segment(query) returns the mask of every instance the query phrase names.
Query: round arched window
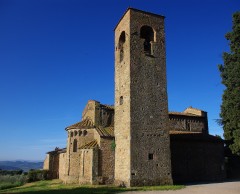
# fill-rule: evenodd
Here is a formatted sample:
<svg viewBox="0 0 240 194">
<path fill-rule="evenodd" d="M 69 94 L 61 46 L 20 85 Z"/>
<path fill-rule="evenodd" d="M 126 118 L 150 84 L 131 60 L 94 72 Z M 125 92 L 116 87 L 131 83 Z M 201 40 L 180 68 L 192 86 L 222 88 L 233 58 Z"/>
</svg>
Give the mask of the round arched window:
<svg viewBox="0 0 240 194">
<path fill-rule="evenodd" d="M 78 135 L 77 134 L 77 131 L 74 131 L 74 136 Z"/>
<path fill-rule="evenodd" d="M 141 27 L 140 32 L 140 38 L 145 39 L 144 42 L 143 49 L 144 47 L 144 52 L 148 54 L 151 54 L 152 52 L 151 45 L 151 41 L 154 41 L 154 32 L 152 27 L 144 25 L 144 26 Z"/>
<path fill-rule="evenodd" d="M 79 134 L 80 137 L 82 135 L 82 131 L 80 129 Z"/>
<path fill-rule="evenodd" d="M 120 55 L 119 56 L 120 62 L 123 60 L 124 56 L 124 44 L 126 40 L 125 31 L 123 31 L 120 36 L 119 39 L 118 47 L 119 49 Z"/>
<path fill-rule="evenodd" d="M 83 132 L 83 136 L 86 136 L 87 135 L 87 131 L 85 129 Z"/>
</svg>

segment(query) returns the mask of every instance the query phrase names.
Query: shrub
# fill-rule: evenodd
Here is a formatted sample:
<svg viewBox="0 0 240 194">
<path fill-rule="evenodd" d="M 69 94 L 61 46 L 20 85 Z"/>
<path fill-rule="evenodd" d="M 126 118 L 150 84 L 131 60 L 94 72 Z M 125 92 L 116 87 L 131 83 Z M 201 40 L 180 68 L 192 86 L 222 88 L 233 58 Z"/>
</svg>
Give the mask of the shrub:
<svg viewBox="0 0 240 194">
<path fill-rule="evenodd" d="M 0 190 L 14 187 L 20 186 L 26 183 L 27 179 L 27 176 L 26 176 L 22 174 L 20 175 L 0 175 Z"/>
<path fill-rule="evenodd" d="M 18 182 L 13 183 L 9 183 L 5 182 L 7 183 L 0 183 L 0 190 L 7 189 L 20 186 L 23 185 L 22 183 Z"/>
<path fill-rule="evenodd" d="M 48 180 L 50 176 L 49 173 L 49 171 L 47 170 L 30 170 L 28 173 L 28 182 L 33 182 L 41 180 Z"/>
</svg>

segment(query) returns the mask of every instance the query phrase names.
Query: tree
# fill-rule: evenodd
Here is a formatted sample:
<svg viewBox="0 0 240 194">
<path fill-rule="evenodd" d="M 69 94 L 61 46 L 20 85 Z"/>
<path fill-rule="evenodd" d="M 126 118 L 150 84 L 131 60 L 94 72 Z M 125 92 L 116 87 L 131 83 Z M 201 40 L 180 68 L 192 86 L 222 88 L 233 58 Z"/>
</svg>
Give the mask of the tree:
<svg viewBox="0 0 240 194">
<path fill-rule="evenodd" d="M 218 66 L 219 68 L 222 80 L 222 84 L 226 87 L 223 93 L 220 117 L 221 117 L 221 123 L 223 127 L 225 140 L 227 140 L 227 144 L 234 155 L 235 154 L 240 155 L 240 12 L 233 13 L 233 21 L 232 32 L 227 33 L 225 37 L 229 42 L 230 48 L 230 52 L 223 52 L 223 64 Z"/>
</svg>

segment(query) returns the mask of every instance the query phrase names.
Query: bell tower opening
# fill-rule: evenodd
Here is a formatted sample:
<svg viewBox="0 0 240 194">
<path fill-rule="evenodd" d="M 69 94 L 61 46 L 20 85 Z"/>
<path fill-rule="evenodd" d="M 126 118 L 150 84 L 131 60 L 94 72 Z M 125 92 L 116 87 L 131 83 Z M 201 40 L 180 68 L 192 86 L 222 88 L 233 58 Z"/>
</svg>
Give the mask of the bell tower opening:
<svg viewBox="0 0 240 194">
<path fill-rule="evenodd" d="M 124 44 L 126 39 L 125 35 L 125 31 L 123 31 L 120 36 L 119 41 L 118 47 L 120 55 L 119 60 L 120 58 L 120 61 L 121 63 L 124 57 Z"/>
<path fill-rule="evenodd" d="M 150 55 L 152 54 L 151 41 L 154 41 L 154 32 L 152 27 L 145 25 L 141 27 L 140 32 L 140 38 L 144 39 L 144 43 L 143 45 L 144 51 L 146 54 L 150 54 Z"/>
</svg>

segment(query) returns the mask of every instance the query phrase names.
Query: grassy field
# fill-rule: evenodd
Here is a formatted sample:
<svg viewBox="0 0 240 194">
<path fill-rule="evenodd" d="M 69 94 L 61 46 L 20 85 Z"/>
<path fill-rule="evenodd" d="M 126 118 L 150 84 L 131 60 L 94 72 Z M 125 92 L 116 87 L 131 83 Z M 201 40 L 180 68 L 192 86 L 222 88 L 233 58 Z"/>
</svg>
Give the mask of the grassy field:
<svg viewBox="0 0 240 194">
<path fill-rule="evenodd" d="M 86 186 L 72 185 L 68 185 L 62 184 L 60 180 L 51 180 L 47 181 L 40 181 L 32 183 L 28 183 L 22 186 L 10 189 L 8 189 L 0 191 L 0 193 L 18 193 L 31 194 L 29 193 L 38 194 L 60 194 L 64 193 L 71 194 L 110 194 L 128 191 L 136 191 L 157 190 L 175 190 L 184 188 L 185 187 L 181 185 L 161 186 L 146 187 L 128 188 L 121 188 L 109 186 Z"/>
</svg>

